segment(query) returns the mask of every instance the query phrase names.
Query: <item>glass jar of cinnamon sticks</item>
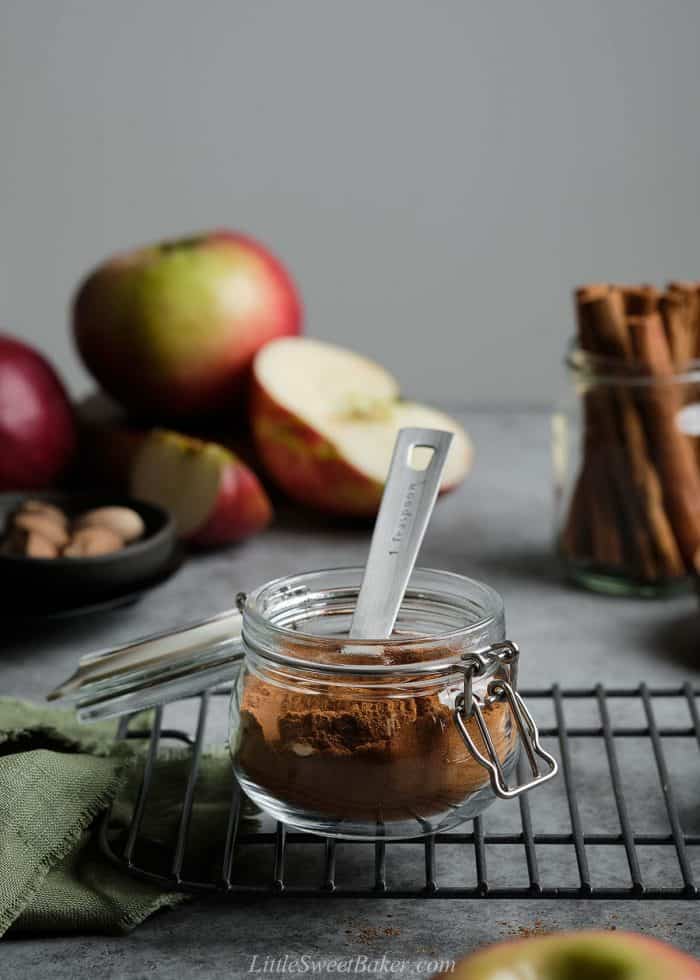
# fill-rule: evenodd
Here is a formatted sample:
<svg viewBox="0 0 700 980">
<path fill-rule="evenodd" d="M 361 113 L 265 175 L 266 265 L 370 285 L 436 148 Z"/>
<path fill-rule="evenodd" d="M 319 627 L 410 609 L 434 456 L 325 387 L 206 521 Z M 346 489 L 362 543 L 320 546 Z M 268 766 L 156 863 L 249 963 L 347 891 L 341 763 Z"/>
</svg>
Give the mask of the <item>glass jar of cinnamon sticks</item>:
<svg viewBox="0 0 700 980">
<path fill-rule="evenodd" d="M 567 359 L 572 393 L 566 408 L 555 415 L 553 427 L 558 549 L 570 575 L 581 584 L 607 593 L 655 596 L 684 589 L 700 558 L 700 283 L 671 283 L 664 292 L 651 286 L 621 287 L 605 284 L 588 285 L 576 290 L 577 336 Z"/>
</svg>

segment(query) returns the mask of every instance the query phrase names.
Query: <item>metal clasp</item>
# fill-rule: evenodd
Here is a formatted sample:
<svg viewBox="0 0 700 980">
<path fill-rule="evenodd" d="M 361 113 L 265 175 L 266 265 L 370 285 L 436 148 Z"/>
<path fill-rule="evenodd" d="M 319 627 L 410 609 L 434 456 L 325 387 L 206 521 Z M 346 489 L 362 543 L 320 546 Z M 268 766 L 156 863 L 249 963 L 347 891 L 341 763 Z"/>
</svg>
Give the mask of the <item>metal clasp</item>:
<svg viewBox="0 0 700 980">
<path fill-rule="evenodd" d="M 519 648 L 509 640 L 492 645 L 484 650 L 467 654 L 463 657 L 461 666 L 464 676 L 464 691 L 457 696 L 455 704 L 454 720 L 466 745 L 474 759 L 488 772 L 491 785 L 495 794 L 502 799 L 512 799 L 554 777 L 558 771 L 558 764 L 555 758 L 542 747 L 536 723 L 516 689 Z M 498 700 L 505 700 L 508 704 L 530 767 L 533 779 L 512 788 L 507 784 L 505 774 L 483 714 L 482 704 L 490 704 Z M 495 663 L 507 667 L 508 680 L 497 678 L 488 683 L 486 696 L 483 700 L 473 692 L 473 677 L 480 676 L 493 669 Z M 477 747 L 469 731 L 466 723 L 471 717 L 475 718 L 488 758 Z M 542 760 L 547 767 L 542 772 L 538 760 Z"/>
</svg>

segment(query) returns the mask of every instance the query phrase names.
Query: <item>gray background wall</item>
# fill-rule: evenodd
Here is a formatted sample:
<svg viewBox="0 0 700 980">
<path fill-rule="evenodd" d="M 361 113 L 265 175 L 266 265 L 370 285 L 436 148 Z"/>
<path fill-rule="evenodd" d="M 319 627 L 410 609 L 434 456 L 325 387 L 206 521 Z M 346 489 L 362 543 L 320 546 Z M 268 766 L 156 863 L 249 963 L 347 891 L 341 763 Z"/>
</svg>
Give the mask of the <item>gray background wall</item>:
<svg viewBox="0 0 700 980">
<path fill-rule="evenodd" d="M 71 289 L 84 271 L 113 250 L 210 226 L 229 225 L 253 232 L 287 260 L 305 295 L 308 332 L 366 351 L 394 369 L 408 392 L 445 402 L 542 404 L 555 392 L 561 355 L 571 328 L 569 290 L 575 282 L 603 277 L 634 280 L 700 276 L 700 124 L 700 3 L 693 0 L 287 0 L 0 0 L 0 325 L 35 343 L 55 358 L 76 392 L 89 386 L 67 336 L 66 311 Z"/>
</svg>

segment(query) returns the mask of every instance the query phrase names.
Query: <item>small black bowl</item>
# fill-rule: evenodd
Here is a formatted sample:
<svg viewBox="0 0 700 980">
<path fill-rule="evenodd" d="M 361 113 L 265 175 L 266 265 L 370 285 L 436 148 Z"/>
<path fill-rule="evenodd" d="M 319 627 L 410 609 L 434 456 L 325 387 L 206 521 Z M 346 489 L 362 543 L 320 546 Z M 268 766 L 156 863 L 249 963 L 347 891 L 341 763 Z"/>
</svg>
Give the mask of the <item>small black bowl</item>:
<svg viewBox="0 0 700 980">
<path fill-rule="evenodd" d="M 161 507 L 132 498 L 101 492 L 76 494 L 27 491 L 0 494 L 0 528 L 4 530 L 11 514 L 27 499 L 41 500 L 59 507 L 72 519 L 81 513 L 101 506 L 126 506 L 138 512 L 145 524 L 144 537 L 110 554 L 84 557 L 39 558 L 11 555 L 0 555 L 0 580 L 2 584 L 4 605 L 15 595 L 22 598 L 24 604 L 31 595 L 45 597 L 49 594 L 53 605 L 70 605 L 104 598 L 155 577 L 172 558 L 176 545 L 175 529 L 171 516 Z"/>
</svg>

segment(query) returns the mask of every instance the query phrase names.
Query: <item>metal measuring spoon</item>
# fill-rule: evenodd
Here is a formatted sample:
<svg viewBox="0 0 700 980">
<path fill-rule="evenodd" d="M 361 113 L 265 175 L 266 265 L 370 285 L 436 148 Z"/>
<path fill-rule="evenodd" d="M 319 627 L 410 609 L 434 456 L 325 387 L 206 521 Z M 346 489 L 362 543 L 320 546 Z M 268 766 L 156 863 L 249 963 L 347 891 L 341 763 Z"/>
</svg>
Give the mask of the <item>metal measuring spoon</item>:
<svg viewBox="0 0 700 980">
<path fill-rule="evenodd" d="M 453 437 L 453 433 L 427 428 L 404 428 L 399 431 L 373 534 L 369 553 L 349 633 L 350 639 L 384 639 L 391 635 L 437 496 L 443 471 Z M 423 470 L 412 465 L 414 450 L 421 448 L 432 450 L 431 458 Z"/>
</svg>

